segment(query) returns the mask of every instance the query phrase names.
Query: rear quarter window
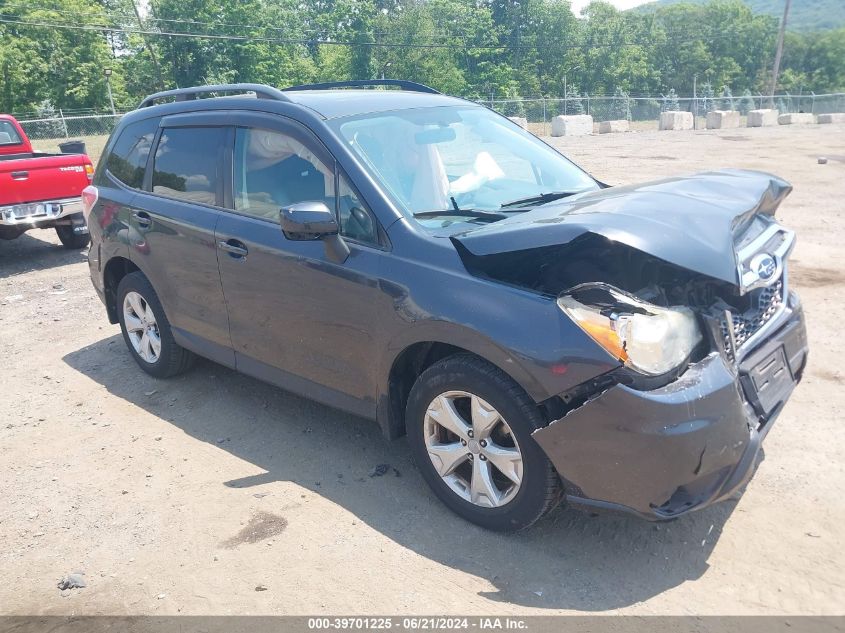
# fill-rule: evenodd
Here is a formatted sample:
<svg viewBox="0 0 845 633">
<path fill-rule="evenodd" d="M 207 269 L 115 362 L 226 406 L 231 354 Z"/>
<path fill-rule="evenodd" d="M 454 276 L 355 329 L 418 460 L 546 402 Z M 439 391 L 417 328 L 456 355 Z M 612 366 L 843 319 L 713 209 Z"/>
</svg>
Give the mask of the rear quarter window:
<svg viewBox="0 0 845 633">
<path fill-rule="evenodd" d="M 10 121 L 0 121 L 0 146 L 7 145 L 18 145 L 22 143 L 22 140 L 15 127 Z"/>
<path fill-rule="evenodd" d="M 127 125 L 120 133 L 106 161 L 107 171 L 115 178 L 125 185 L 132 188 L 141 189 L 143 182 L 146 165 L 153 141 L 159 125 L 159 118 L 152 118 L 143 120 Z"/>
</svg>

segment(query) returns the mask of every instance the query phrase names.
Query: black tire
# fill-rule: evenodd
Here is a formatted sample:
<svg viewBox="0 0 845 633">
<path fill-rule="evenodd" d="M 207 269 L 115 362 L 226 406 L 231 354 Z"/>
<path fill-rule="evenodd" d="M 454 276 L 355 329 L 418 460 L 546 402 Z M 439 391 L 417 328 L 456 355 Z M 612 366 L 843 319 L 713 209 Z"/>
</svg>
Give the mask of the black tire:
<svg viewBox="0 0 845 633">
<path fill-rule="evenodd" d="M 177 344 L 173 337 L 171 327 L 159 300 L 149 280 L 140 272 L 136 271 L 125 276 L 118 285 L 116 309 L 124 339 L 128 349 L 139 366 L 147 373 L 158 378 L 168 378 L 185 372 L 192 366 L 195 360 L 195 355 Z M 126 326 L 123 307 L 124 300 L 127 294 L 134 291 L 139 294 L 151 309 L 155 318 L 159 336 L 161 341 L 161 350 L 156 362 L 149 362 L 142 358 L 132 345 Z"/>
<path fill-rule="evenodd" d="M 90 238 L 88 232 L 79 234 L 73 231 L 73 226 L 69 225 L 60 225 L 55 227 L 56 232 L 64 248 L 71 250 L 78 250 L 84 248 L 89 244 Z"/>
<path fill-rule="evenodd" d="M 562 495 L 560 479 L 549 460 L 531 436 L 532 432 L 546 425 L 538 407 L 518 384 L 500 369 L 471 354 L 458 354 L 435 363 L 419 376 L 410 393 L 406 411 L 406 428 L 412 453 L 423 477 L 440 500 L 449 508 L 463 518 L 484 528 L 496 531 L 517 531 L 531 526 L 560 502 Z M 523 462 L 523 476 L 519 489 L 510 501 L 499 507 L 491 508 L 478 506 L 461 497 L 446 484 L 434 467 L 426 449 L 424 423 L 426 412 L 433 399 L 447 391 L 464 391 L 478 396 L 495 408 L 507 423 L 520 448 Z"/>
</svg>

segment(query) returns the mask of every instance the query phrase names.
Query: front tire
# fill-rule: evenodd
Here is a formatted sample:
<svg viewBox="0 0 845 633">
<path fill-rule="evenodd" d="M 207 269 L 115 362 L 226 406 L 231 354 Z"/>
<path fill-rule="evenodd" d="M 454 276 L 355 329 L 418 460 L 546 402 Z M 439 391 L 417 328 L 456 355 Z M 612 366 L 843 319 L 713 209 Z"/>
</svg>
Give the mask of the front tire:
<svg viewBox="0 0 845 633">
<path fill-rule="evenodd" d="M 147 373 L 158 378 L 167 378 L 184 372 L 192 365 L 195 358 L 193 354 L 176 343 L 172 334 L 171 327 L 158 298 L 148 279 L 140 272 L 136 271 L 125 276 L 118 285 L 116 307 L 121 328 L 125 342 L 137 364 Z"/>
<path fill-rule="evenodd" d="M 64 248 L 71 250 L 78 250 L 84 248 L 89 244 L 90 238 L 88 233 L 79 234 L 74 232 L 72 225 L 60 225 L 55 227 L 56 232 Z"/>
<path fill-rule="evenodd" d="M 530 527 L 559 502 L 561 495 L 560 481 L 552 465 L 530 434 L 546 425 L 537 406 L 517 383 L 498 368 L 472 355 L 460 354 L 439 361 L 422 373 L 411 390 L 406 411 L 406 426 L 412 452 L 423 477 L 441 501 L 458 515 L 482 527 L 497 531 L 514 531 Z"/>
</svg>

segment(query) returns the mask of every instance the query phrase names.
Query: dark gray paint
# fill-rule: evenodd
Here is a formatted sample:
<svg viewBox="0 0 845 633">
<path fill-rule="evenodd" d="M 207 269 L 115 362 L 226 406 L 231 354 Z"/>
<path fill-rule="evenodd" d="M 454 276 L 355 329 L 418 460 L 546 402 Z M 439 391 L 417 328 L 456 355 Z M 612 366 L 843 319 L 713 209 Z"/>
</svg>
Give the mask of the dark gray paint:
<svg viewBox="0 0 845 633">
<path fill-rule="evenodd" d="M 736 230 L 743 221 L 757 213 L 771 215 L 791 190 L 791 186 L 776 176 L 746 170 L 722 170 L 666 179 L 642 184 L 608 188 L 571 197 L 454 237 L 473 254 L 481 256 L 568 243 L 586 233 L 593 233 L 627 245 L 665 261 L 739 286 L 735 247 Z"/>
<path fill-rule="evenodd" d="M 754 410 L 747 400 L 734 367 L 727 365 L 723 357 L 715 352 L 692 366 L 675 382 L 652 391 L 640 391 L 621 385 L 615 385 L 564 417 L 535 432 L 533 436 L 558 469 L 573 500 L 629 510 L 648 518 L 666 518 L 709 504 L 730 494 L 750 478 L 762 437 L 769 429 L 801 377 L 807 356 L 806 336 L 802 311 L 794 302 L 785 324 L 770 337 L 767 347 L 749 357 L 742 367 L 755 368 L 773 348 L 787 349 L 790 362 L 783 370 L 787 378 L 778 393 L 778 403 L 764 415 Z"/>
<path fill-rule="evenodd" d="M 246 218 L 230 211 L 171 201 L 152 194 L 105 187 L 92 215 L 92 248 L 101 254 L 90 270 L 99 291 L 106 262 L 127 256 L 149 276 L 184 347 L 324 403 L 377 419 L 388 436 L 400 435 L 402 420 L 389 406 L 389 380 L 395 361 L 416 343 L 446 343 L 472 352 L 503 369 L 538 403 L 615 370 L 621 365 L 562 313 L 552 297 L 469 275 L 451 239 L 434 236 L 401 213 L 326 122 L 326 117 L 397 108 L 470 103 L 436 95 L 319 92 L 287 93 L 298 103 L 236 98 L 165 104 L 125 115 L 112 139 L 128 123 L 151 116 L 165 117 L 169 124 L 247 125 L 297 127 L 306 132 L 316 148 L 345 173 L 376 216 L 386 237 L 384 249 L 350 243 L 350 256 L 343 264 L 329 260 L 323 242 L 288 240 L 275 222 Z M 573 488 L 594 497 L 590 503 L 627 506 L 647 515 L 670 487 L 683 484 L 699 462 L 711 474 L 728 468 L 722 491 L 746 475 L 761 437 L 741 433 L 751 409 L 741 394 L 737 375 L 719 358 L 711 356 L 679 380 L 651 393 L 617 386 L 534 436 Z M 736 225 L 756 213 L 771 214 L 790 188 L 776 177 L 748 172 L 719 172 L 581 195 L 456 237 L 474 254 L 497 253 L 566 242 L 585 232 L 594 232 L 711 277 L 737 283 L 733 247 Z M 667 465 L 657 465 L 646 438 L 688 437 L 681 455 L 661 447 Z M 153 228 L 146 232 L 128 222 L 132 208 L 151 211 Z M 219 249 L 219 241 L 235 240 L 246 249 L 246 257 Z M 700 443 L 704 438 L 726 447 L 727 457 L 714 454 Z M 231 208 L 231 181 L 222 202 Z M 645 490 L 637 490 L 637 474 L 644 474 Z M 803 346 L 795 356 L 806 358 Z"/>
</svg>

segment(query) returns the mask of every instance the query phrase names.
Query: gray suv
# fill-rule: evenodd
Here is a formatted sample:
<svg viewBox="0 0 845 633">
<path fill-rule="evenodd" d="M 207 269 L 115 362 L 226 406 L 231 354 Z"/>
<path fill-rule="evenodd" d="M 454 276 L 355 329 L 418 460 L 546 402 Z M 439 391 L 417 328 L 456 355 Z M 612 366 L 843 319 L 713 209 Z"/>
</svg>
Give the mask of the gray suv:
<svg viewBox="0 0 845 633">
<path fill-rule="evenodd" d="M 787 286 L 787 261 L 795 235 L 774 220 L 774 211 L 792 187 L 768 173 L 727 170 L 622 187 L 605 186 L 518 125 L 482 106 L 403 80 L 306 85 L 284 90 L 253 84 L 196 87 L 151 95 L 122 120 L 110 138 L 84 201 L 91 239 L 90 275 L 112 323 L 119 323 L 130 353 L 145 372 L 162 379 L 186 371 L 198 355 L 345 411 L 376 420 L 388 439 L 406 435 L 420 471 L 436 495 L 461 517 L 496 531 L 530 526 L 564 498 L 574 504 L 627 511 L 652 520 L 672 518 L 731 496 L 752 476 L 762 440 L 801 377 L 808 353 L 800 299 Z"/>
</svg>

